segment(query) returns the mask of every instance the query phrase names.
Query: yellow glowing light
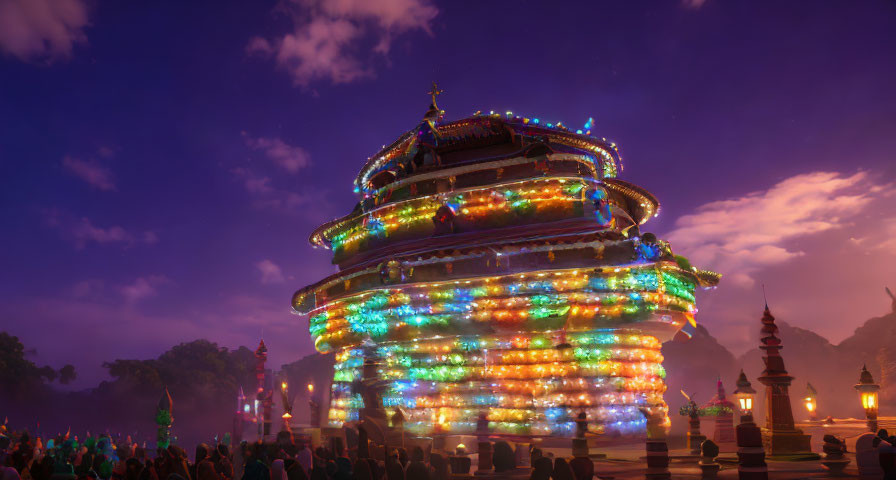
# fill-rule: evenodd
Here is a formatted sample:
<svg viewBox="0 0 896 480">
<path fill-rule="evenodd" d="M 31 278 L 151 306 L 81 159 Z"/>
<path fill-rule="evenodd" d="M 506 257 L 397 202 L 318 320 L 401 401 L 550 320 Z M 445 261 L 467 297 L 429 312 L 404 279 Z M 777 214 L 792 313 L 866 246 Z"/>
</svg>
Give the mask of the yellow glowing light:
<svg viewBox="0 0 896 480">
<path fill-rule="evenodd" d="M 862 404 L 864 409 L 869 410 L 875 409 L 877 404 L 877 392 L 864 392 L 861 394 L 861 398 Z"/>
<path fill-rule="evenodd" d="M 805 398 L 805 403 L 807 411 L 811 413 L 815 411 L 816 406 L 814 401 L 815 400 L 810 397 Z"/>
<path fill-rule="evenodd" d="M 309 393 L 313 393 L 314 389 L 314 387 L 313 383 L 309 383 L 308 382 L 307 387 Z"/>
</svg>

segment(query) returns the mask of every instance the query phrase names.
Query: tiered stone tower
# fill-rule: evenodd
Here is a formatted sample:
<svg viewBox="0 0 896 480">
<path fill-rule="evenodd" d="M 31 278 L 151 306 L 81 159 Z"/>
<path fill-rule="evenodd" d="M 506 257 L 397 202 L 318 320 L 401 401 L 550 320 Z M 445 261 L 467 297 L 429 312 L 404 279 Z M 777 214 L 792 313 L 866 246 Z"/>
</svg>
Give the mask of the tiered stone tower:
<svg viewBox="0 0 896 480">
<path fill-rule="evenodd" d="M 810 435 L 806 435 L 795 427 L 789 393 L 789 387 L 793 379 L 787 372 L 781 355 L 782 343 L 778 336 L 778 328 L 767 304 L 762 319 L 760 347 L 764 354 L 763 359 L 765 364 L 765 368 L 758 380 L 766 386 L 766 427 L 763 431 L 763 437 L 768 455 L 787 455 L 811 452 L 810 443 Z"/>
</svg>

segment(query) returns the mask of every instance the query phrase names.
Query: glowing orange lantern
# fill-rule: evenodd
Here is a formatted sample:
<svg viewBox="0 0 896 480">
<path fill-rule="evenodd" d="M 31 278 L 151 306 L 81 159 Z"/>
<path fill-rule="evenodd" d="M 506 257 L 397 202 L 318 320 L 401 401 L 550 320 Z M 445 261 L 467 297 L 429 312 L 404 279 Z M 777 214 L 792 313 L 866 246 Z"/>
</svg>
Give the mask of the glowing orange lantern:
<svg viewBox="0 0 896 480">
<path fill-rule="evenodd" d="M 736 383 L 737 387 L 733 393 L 738 400 L 743 415 L 742 416 L 741 422 L 748 421 L 752 421 L 753 402 L 756 391 L 751 384 L 742 369 Z"/>
<path fill-rule="evenodd" d="M 874 382 L 872 375 L 867 369 L 864 364 L 860 376 L 859 383 L 853 387 L 859 392 L 862 405 L 865 411 L 868 426 L 871 432 L 877 432 L 878 423 L 877 421 L 878 409 L 878 393 L 880 386 Z"/>
<path fill-rule="evenodd" d="M 807 410 L 809 414 L 809 420 L 813 421 L 817 420 L 818 415 L 817 412 L 817 392 L 811 384 L 812 383 L 807 383 L 807 388 L 804 401 Z"/>
</svg>

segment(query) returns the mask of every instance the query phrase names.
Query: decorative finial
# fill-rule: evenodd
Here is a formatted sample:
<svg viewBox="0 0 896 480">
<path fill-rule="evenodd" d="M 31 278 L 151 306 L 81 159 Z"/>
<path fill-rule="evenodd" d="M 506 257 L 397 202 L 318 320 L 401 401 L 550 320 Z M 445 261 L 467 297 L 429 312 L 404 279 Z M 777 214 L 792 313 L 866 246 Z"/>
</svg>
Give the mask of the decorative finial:
<svg viewBox="0 0 896 480">
<path fill-rule="evenodd" d="M 431 105 L 424 116 L 424 120 L 428 122 L 432 126 L 442 115 L 444 113 L 437 105 L 436 97 L 445 91 L 438 88 L 437 83 L 433 81 L 431 90 L 428 92 L 431 96 Z"/>
<path fill-rule="evenodd" d="M 765 305 L 765 309 L 766 311 L 769 310 L 766 292 L 764 283 L 762 283 L 763 298 L 764 298 Z"/>
<path fill-rule="evenodd" d="M 431 90 L 427 93 L 431 95 L 432 101 L 432 106 L 437 108 L 436 101 L 436 97 L 445 91 L 444 90 L 439 89 L 436 82 L 434 81 L 433 81 Z"/>
</svg>

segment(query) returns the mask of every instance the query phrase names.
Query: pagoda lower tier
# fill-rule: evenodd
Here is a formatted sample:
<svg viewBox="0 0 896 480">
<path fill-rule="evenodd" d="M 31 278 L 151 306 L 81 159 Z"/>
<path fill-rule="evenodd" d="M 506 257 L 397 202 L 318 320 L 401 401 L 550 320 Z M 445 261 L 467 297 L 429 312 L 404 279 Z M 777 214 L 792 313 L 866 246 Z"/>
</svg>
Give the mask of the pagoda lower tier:
<svg viewBox="0 0 896 480">
<path fill-rule="evenodd" d="M 365 406 L 365 390 L 374 385 L 378 395 L 366 398 L 390 415 L 401 406 L 408 432 L 457 434 L 474 433 L 478 417 L 485 412 L 492 432 L 516 435 L 573 435 L 575 417 L 585 410 L 592 433 L 618 435 L 643 433 L 644 419 L 638 408 L 665 411 L 661 343 L 679 332 L 693 332 L 694 290 L 701 274 L 682 267 L 658 245 L 654 247 L 636 239 L 614 239 L 592 235 L 562 242 L 532 242 L 516 247 L 504 243 L 502 255 L 491 252 L 484 262 L 481 248 L 402 259 L 341 273 L 299 292 L 293 299 L 294 309 L 308 311 L 315 347 L 322 352 L 335 352 L 336 362 L 328 419 L 332 427 L 359 420 Z M 376 382 L 364 381 L 364 362 L 376 364 Z"/>
</svg>

